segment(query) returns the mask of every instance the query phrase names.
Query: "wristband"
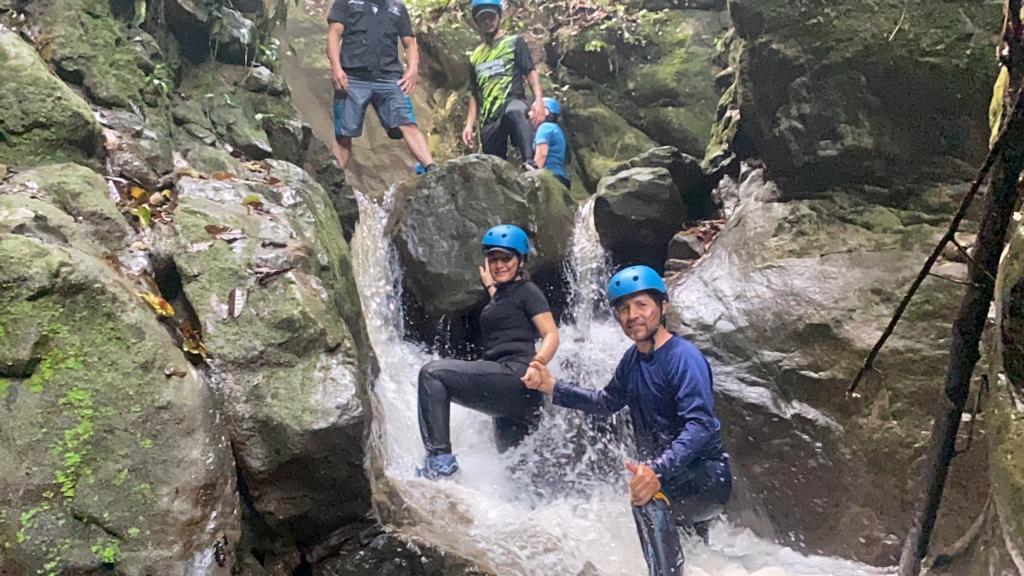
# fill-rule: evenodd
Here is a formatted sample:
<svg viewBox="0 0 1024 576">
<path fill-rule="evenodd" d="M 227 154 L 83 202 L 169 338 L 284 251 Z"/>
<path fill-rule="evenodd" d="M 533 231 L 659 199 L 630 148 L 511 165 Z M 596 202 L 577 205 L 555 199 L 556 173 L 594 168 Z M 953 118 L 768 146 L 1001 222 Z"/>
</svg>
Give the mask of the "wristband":
<svg viewBox="0 0 1024 576">
<path fill-rule="evenodd" d="M 540 356 L 539 355 L 535 355 L 532 360 L 540 363 L 546 366 L 547 362 Z"/>
</svg>

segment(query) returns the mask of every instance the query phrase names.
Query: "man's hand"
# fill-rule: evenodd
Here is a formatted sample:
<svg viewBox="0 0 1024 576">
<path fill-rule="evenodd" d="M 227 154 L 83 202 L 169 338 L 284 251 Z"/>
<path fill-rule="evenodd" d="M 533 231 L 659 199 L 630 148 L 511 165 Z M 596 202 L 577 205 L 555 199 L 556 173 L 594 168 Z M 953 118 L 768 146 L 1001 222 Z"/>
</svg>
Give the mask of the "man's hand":
<svg viewBox="0 0 1024 576">
<path fill-rule="evenodd" d="M 335 87 L 337 90 L 348 93 L 349 81 L 347 74 L 340 67 L 332 71 L 332 76 Z"/>
<path fill-rule="evenodd" d="M 637 506 L 642 506 L 648 503 L 661 489 L 661 484 L 660 480 L 652 468 L 646 465 L 627 461 L 625 467 L 633 476 L 629 483 L 630 496 L 632 505 Z"/>
<path fill-rule="evenodd" d="M 417 81 L 417 75 L 414 71 L 410 69 L 403 76 L 397 84 L 406 95 L 411 95 L 415 89 Z"/>
<path fill-rule="evenodd" d="M 537 390 L 549 395 L 553 393 L 556 380 L 546 365 L 535 360 L 530 363 L 526 373 L 521 379 L 526 387 L 530 389 Z"/>
<path fill-rule="evenodd" d="M 547 110 L 542 100 L 535 100 L 533 103 L 529 112 L 529 116 L 532 127 L 535 129 L 547 118 Z"/>
<path fill-rule="evenodd" d="M 472 125 L 466 125 L 462 132 L 462 140 L 464 144 L 468 147 L 472 148 L 474 143 L 474 130 Z"/>
</svg>

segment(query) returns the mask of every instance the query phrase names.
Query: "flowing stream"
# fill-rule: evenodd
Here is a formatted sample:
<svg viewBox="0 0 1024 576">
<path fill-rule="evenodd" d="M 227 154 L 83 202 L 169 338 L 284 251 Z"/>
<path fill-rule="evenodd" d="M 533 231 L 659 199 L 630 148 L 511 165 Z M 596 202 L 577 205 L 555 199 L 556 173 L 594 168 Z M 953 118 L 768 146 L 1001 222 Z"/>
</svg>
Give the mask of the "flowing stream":
<svg viewBox="0 0 1024 576">
<path fill-rule="evenodd" d="M 556 407 L 547 407 L 539 430 L 515 449 L 499 455 L 494 446 L 490 418 L 453 405 L 452 442 L 463 470 L 453 479 L 434 482 L 416 478 L 413 471 L 423 458 L 416 413 L 418 368 L 433 357 L 422 345 L 404 339 L 398 260 L 383 230 L 393 196 L 392 189 L 379 204 L 359 195 L 360 219 L 352 245 L 355 274 L 368 329 L 381 369 L 374 391 L 375 447 L 382 457 L 387 483 L 403 502 L 401 513 L 411 524 L 409 529 L 502 575 L 571 576 L 635 576 L 646 573 L 629 506 L 622 460 L 629 457 L 628 419 L 623 415 L 606 422 Z M 580 209 L 573 232 L 571 259 L 566 271 L 571 283 L 570 315 L 560 322 L 561 346 L 551 368 L 556 374 L 592 387 L 603 387 L 629 343 L 600 301 L 608 273 L 606 257 L 597 240 L 591 202 Z M 694 541 L 686 542 L 686 576 L 876 575 L 888 571 L 837 558 L 808 556 L 759 538 L 723 519 L 712 524 L 710 547 Z"/>
</svg>

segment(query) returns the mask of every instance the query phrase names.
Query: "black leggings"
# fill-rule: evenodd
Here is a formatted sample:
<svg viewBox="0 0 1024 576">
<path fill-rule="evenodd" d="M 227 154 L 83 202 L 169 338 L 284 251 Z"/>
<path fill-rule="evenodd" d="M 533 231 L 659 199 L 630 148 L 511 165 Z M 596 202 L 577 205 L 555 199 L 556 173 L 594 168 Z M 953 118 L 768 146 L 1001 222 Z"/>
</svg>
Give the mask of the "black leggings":
<svg viewBox="0 0 1024 576">
<path fill-rule="evenodd" d="M 527 115 L 528 107 L 525 101 L 518 99 L 511 99 L 507 103 L 500 117 L 480 127 L 483 153 L 496 156 L 503 159 L 507 159 L 508 141 L 510 137 L 513 145 L 517 147 L 524 162 L 532 160 L 534 155 L 533 138 L 533 130 Z"/>
<path fill-rule="evenodd" d="M 452 453 L 450 437 L 450 402 L 493 416 L 495 420 L 495 437 L 499 451 L 504 451 L 520 442 L 536 425 L 539 420 L 543 397 L 539 391 L 527 389 L 520 379 L 526 371 L 527 363 L 517 359 L 494 361 L 467 361 L 444 359 L 428 362 L 420 369 L 418 387 L 418 413 L 421 436 L 428 455 Z"/>
<path fill-rule="evenodd" d="M 694 530 L 707 542 L 707 521 L 721 513 L 731 493 L 731 473 L 728 454 L 724 454 L 717 458 L 706 460 L 698 466 L 693 475 L 687 479 L 664 486 L 662 492 L 666 499 L 656 498 L 644 506 L 632 508 L 633 514 L 645 559 L 648 565 L 649 576 L 681 576 L 684 557 L 677 529 Z"/>
</svg>

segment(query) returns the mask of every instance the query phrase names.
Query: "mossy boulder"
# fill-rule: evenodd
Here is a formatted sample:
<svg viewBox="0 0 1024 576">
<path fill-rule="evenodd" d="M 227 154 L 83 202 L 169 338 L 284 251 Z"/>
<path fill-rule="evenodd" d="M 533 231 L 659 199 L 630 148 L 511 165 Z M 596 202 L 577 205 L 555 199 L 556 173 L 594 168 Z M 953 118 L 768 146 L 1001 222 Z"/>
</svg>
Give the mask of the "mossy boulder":
<svg viewBox="0 0 1024 576">
<path fill-rule="evenodd" d="M 491 156 L 471 155 L 450 162 L 437 172 L 398 185 L 388 226 L 403 268 L 405 293 L 423 313 L 425 324 L 432 324 L 442 317 L 457 317 L 481 303 L 483 296 L 478 269 L 482 261 L 480 241 L 486 229 L 500 223 L 516 224 L 526 231 L 532 241 L 528 267 L 535 280 L 557 276 L 569 247 L 566 231 L 571 229 L 575 205 L 567 190 L 554 179 L 531 174 L 521 175 L 508 163 Z"/>
<path fill-rule="evenodd" d="M 147 83 L 146 74 L 139 68 L 143 61 L 139 53 L 133 48 L 122 23 L 114 18 L 108 0 L 44 0 L 31 3 L 30 9 L 39 25 L 46 33 L 41 44 L 42 53 L 51 61 L 59 75 L 67 82 L 82 86 L 90 99 L 102 106 L 126 107 L 142 104 L 142 95 Z"/>
<path fill-rule="evenodd" d="M 57 225 L 65 236 L 81 234 L 83 240 L 97 243 L 108 250 L 115 251 L 124 246 L 125 241 L 132 232 L 124 217 L 110 199 L 107 184 L 103 177 L 87 167 L 75 164 L 56 164 L 39 167 L 19 173 L 0 186 L 0 202 L 17 196 L 23 199 L 35 199 L 41 203 L 48 203 L 68 216 L 74 226 Z"/>
<path fill-rule="evenodd" d="M 103 154 L 103 138 L 101 129 L 88 105 L 76 94 L 50 72 L 46 64 L 36 53 L 32 46 L 23 41 L 15 32 L 0 29 L 0 162 L 12 166 L 39 164 L 45 161 L 86 160 Z"/>
<path fill-rule="evenodd" d="M 929 429 L 939 381 L 944 377 L 951 323 L 963 289 L 948 280 L 927 280 L 874 365 L 879 369 L 860 385 L 856 399 L 843 394 L 943 229 L 956 201 L 968 185 L 941 186 L 915 199 L 914 207 L 894 208 L 865 202 L 863 189 L 834 190 L 824 199 L 778 201 L 785 195 L 758 170 L 742 176 L 739 207 L 698 265 L 669 283 L 672 307 L 670 327 L 697 342 L 712 361 L 722 427 L 737 477 L 743 480 L 732 516 L 754 527 L 774 526 L 764 533 L 788 545 L 855 558 L 877 565 L 894 565 L 899 553 L 900 535 L 908 530 L 909 520 L 902 507 L 916 495 L 928 439 L 920 431 Z M 966 509 L 984 504 L 984 492 L 948 490 L 943 508 Z M 975 517 L 965 514 L 942 519 L 948 533 L 966 530 Z M 963 263 L 941 262 L 935 272 L 960 280 L 967 274 Z M 953 468 L 967 465 L 959 458 Z"/>
<path fill-rule="evenodd" d="M 625 119 L 603 103 L 595 96 L 586 92 L 567 93 L 563 106 L 565 110 L 563 117 L 582 179 L 588 189 L 596 188 L 597 183 L 614 166 L 658 145 L 641 131 L 631 126 Z"/>
<path fill-rule="evenodd" d="M 81 239 L 90 235 L 89 225 L 43 201 L 5 192 L 0 200 L 0 311 L 0 459 L 0 572 L 13 574 L 174 573 L 230 574 L 239 533 L 239 504 L 233 458 L 227 438 L 219 431 L 215 398 L 196 369 L 191 366 L 152 309 L 137 294 L 147 288 L 124 277 L 100 255 L 100 248 Z M 41 234 L 26 222 L 38 225 L 49 221 L 61 234 Z"/>
<path fill-rule="evenodd" d="M 788 191 L 822 190 L 837 183 L 866 183 L 882 185 L 895 181 L 966 179 L 987 152 L 986 112 L 990 89 L 997 70 L 993 64 L 1001 5 L 997 2 L 981 2 L 966 6 L 953 2 L 909 4 L 900 0 L 862 0 L 838 3 L 804 3 L 785 0 L 735 0 L 728 3 L 736 32 L 742 43 L 739 66 L 739 106 L 747 135 L 776 178 L 789 181 Z"/>
<path fill-rule="evenodd" d="M 369 510 L 369 483 L 363 471 L 363 442 L 368 422 L 367 385 L 373 367 L 348 253 L 338 220 L 325 192 L 301 169 L 285 162 L 268 161 L 265 174 L 245 171 L 237 178 L 212 179 L 184 178 L 179 181 L 174 225 L 158 229 L 161 249 L 175 261 L 183 292 L 200 321 L 209 364 L 223 395 L 226 424 L 251 503 L 261 519 L 282 542 L 314 543 L 345 523 L 362 517 Z"/>
</svg>

